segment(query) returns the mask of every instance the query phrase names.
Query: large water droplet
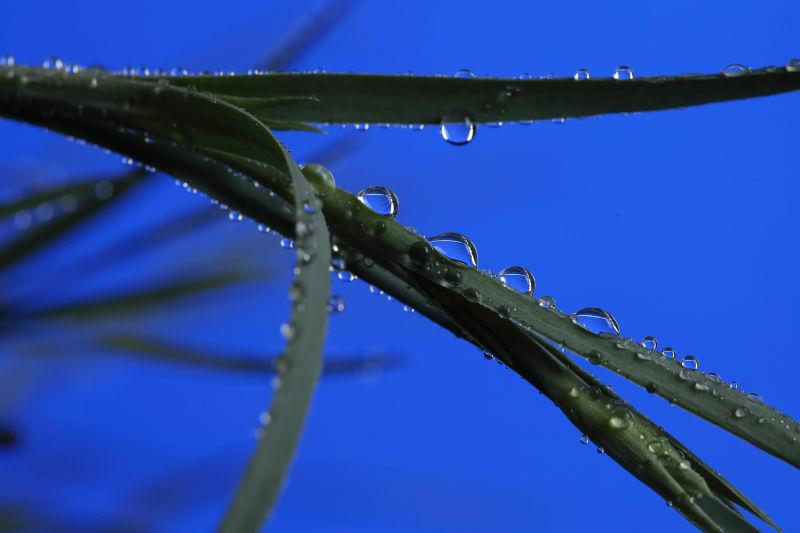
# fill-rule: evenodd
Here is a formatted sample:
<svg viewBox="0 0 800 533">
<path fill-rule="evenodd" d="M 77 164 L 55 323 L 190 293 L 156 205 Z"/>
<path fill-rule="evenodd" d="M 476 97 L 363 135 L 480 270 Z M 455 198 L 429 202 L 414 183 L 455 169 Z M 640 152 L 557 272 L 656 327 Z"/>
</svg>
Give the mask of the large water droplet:
<svg viewBox="0 0 800 533">
<path fill-rule="evenodd" d="M 315 163 L 307 163 L 300 167 L 303 174 L 312 181 L 318 181 L 329 189 L 335 188 L 335 179 L 331 171 L 322 165 Z"/>
<path fill-rule="evenodd" d="M 579 310 L 572 314 L 573 319 L 578 323 L 587 329 L 595 333 L 610 333 L 616 335 L 620 335 L 619 325 L 612 315 L 603 309 L 595 307 L 588 307 Z"/>
<path fill-rule="evenodd" d="M 734 77 L 741 76 L 750 72 L 750 68 L 746 66 L 739 64 L 729 64 L 722 70 L 722 74 L 727 77 Z"/>
<path fill-rule="evenodd" d="M 664 357 L 670 359 L 675 359 L 676 355 L 676 352 L 674 348 L 670 347 L 667 347 L 663 349 L 662 348 L 661 352 Z"/>
<path fill-rule="evenodd" d="M 396 216 L 399 206 L 398 200 L 394 193 L 388 188 L 381 186 L 370 186 L 359 192 L 357 196 L 360 201 L 366 206 L 378 214 L 394 218 Z"/>
<path fill-rule="evenodd" d="M 467 69 L 461 69 L 455 73 L 455 77 L 458 78 L 468 79 L 472 78 L 476 78 L 476 76 L 471 70 Z"/>
<path fill-rule="evenodd" d="M 793 58 L 788 61 L 786 65 L 786 70 L 790 72 L 800 72 L 800 58 Z M 13 56 L 11 59 L 12 59 L 13 62 Z"/>
<path fill-rule="evenodd" d="M 634 74 L 632 70 L 629 66 L 622 65 L 622 66 L 617 67 L 613 74 L 613 79 L 622 81 L 627 80 L 631 80 L 634 78 Z"/>
<path fill-rule="evenodd" d="M 644 347 L 649 350 L 656 350 L 658 345 L 656 338 L 652 336 L 647 336 L 642 339 L 640 344 Z"/>
<path fill-rule="evenodd" d="M 680 364 L 685 368 L 689 370 L 699 370 L 699 361 L 696 357 L 691 355 L 686 355 Z"/>
<path fill-rule="evenodd" d="M 327 309 L 329 313 L 339 313 L 345 310 L 345 302 L 344 298 L 338 295 L 332 295 L 329 299 L 327 305 Z"/>
<path fill-rule="evenodd" d="M 576 81 L 587 80 L 591 78 L 589 71 L 585 69 L 579 69 L 574 75 L 573 77 Z"/>
<path fill-rule="evenodd" d="M 459 233 L 443 233 L 426 239 L 430 245 L 440 253 L 455 261 L 460 262 L 473 267 L 477 267 L 478 257 L 476 248 L 469 238 Z"/>
<path fill-rule="evenodd" d="M 526 268 L 518 266 L 511 266 L 500 271 L 498 275 L 499 280 L 507 286 L 523 294 L 533 294 L 535 287 L 535 280 L 532 274 Z"/>
<path fill-rule="evenodd" d="M 445 141 L 452 145 L 458 146 L 465 145 L 472 141 L 477 132 L 477 125 L 465 114 L 454 114 L 443 116 L 440 128 L 441 136 Z"/>
</svg>

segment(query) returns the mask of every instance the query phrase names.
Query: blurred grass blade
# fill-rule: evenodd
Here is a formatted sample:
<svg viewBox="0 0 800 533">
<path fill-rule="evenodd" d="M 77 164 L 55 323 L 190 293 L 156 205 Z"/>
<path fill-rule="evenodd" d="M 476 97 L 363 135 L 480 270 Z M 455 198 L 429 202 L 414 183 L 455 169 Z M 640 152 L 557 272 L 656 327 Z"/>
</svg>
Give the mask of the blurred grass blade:
<svg viewBox="0 0 800 533">
<path fill-rule="evenodd" d="M 465 116 L 476 123 L 544 120 L 669 109 L 790 92 L 800 89 L 800 72 L 788 72 L 784 67 L 771 67 L 732 77 L 719 74 L 646 77 L 623 81 L 608 78 L 577 81 L 571 78 L 535 80 L 477 78 L 471 79 L 439 77 L 344 74 L 277 74 L 258 76 L 188 77 L 171 80 L 176 85 L 193 86 L 201 91 L 246 98 L 311 97 L 316 98 L 269 109 L 269 119 L 317 123 L 359 123 L 440 124 L 445 116 Z"/>
<path fill-rule="evenodd" d="M 296 451 L 305 419 L 320 372 L 322 361 L 322 350 L 327 324 L 327 308 L 330 280 L 328 269 L 330 262 L 330 247 L 327 226 L 317 199 L 299 168 L 287 155 L 287 163 L 293 182 L 296 225 L 305 229 L 297 232 L 295 280 L 291 290 L 292 306 L 292 319 L 281 328 L 288 344 L 279 364 L 279 386 L 273 397 L 269 413 L 269 422 L 262 427 L 263 434 L 249 463 L 241 483 L 220 527 L 220 531 L 227 533 L 255 532 L 259 530 L 275 504 Z"/>
<path fill-rule="evenodd" d="M 355 6 L 356 0 L 326 0 L 322 5 L 307 13 L 297 26 L 291 29 L 288 35 L 282 38 L 274 50 L 268 54 L 257 64 L 255 68 L 273 71 L 283 70 L 298 60 L 329 31 Z"/>
<path fill-rule="evenodd" d="M 95 344 L 102 349 L 109 349 L 145 357 L 164 363 L 223 371 L 254 374 L 262 376 L 277 372 L 277 359 L 254 355 L 228 354 L 188 347 L 138 334 L 117 334 L 104 336 L 96 340 Z M 404 358 L 393 354 L 382 354 L 370 355 L 363 355 L 325 359 L 322 372 L 324 376 L 341 375 L 362 375 L 374 372 L 396 369 L 402 364 Z"/>
<path fill-rule="evenodd" d="M 157 309 L 185 298 L 229 286 L 256 277 L 253 273 L 238 271 L 228 271 L 187 280 L 182 279 L 126 293 L 115 293 L 107 296 L 55 305 L 27 313 L 27 318 L 42 319 L 92 320 L 103 319 L 115 319 L 123 315 Z"/>
<path fill-rule="evenodd" d="M 60 202 L 68 205 L 73 203 L 78 206 L 97 199 L 97 189 L 99 184 L 105 181 L 112 181 L 118 177 L 101 176 L 97 178 L 81 180 L 65 184 L 61 184 L 41 190 L 35 190 L 29 191 L 24 195 L 7 202 L 0 204 L 0 218 L 11 216 L 22 210 L 29 210 L 50 202 Z"/>
<path fill-rule="evenodd" d="M 20 232 L 17 237 L 0 248 L 0 271 L 15 265 L 54 242 L 60 237 L 87 220 L 97 213 L 113 205 L 119 200 L 135 185 L 141 182 L 147 174 L 145 170 L 137 170 L 112 180 L 99 180 L 94 187 L 80 187 L 73 192 L 77 205 L 76 210 L 62 214 L 58 214 L 46 222 L 37 223 L 32 227 Z M 96 193 L 97 186 L 104 187 L 100 194 Z"/>
</svg>

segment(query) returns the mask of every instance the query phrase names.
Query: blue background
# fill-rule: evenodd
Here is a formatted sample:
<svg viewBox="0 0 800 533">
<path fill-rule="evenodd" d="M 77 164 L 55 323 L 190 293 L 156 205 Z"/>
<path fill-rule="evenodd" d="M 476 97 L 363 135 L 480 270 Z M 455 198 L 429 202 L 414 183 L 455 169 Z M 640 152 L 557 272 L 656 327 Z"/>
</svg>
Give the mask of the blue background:
<svg viewBox="0 0 800 533">
<path fill-rule="evenodd" d="M 446 145 L 431 126 L 420 132 L 374 129 L 359 134 L 360 149 L 332 166 L 339 185 L 354 192 L 370 184 L 390 185 L 400 199 L 399 221 L 428 234 L 454 230 L 470 236 L 479 248 L 482 267 L 496 271 L 513 263 L 529 267 L 538 281 L 537 295 L 552 294 L 566 312 L 594 304 L 612 311 L 626 336 L 653 335 L 682 354 L 697 353 L 704 371 L 714 370 L 790 414 L 798 415 L 797 303 L 800 293 L 796 209 L 798 193 L 797 147 L 800 100 L 796 94 L 657 113 L 480 129 L 474 142 L 462 148 Z M 325 378 L 319 388 L 290 480 L 271 525 L 274 531 L 694 531 L 656 495 L 609 459 L 578 443 L 579 434 L 550 402 L 466 343 L 356 283 L 334 282 L 334 291 L 346 297 L 347 311 L 331 318 L 328 354 L 402 353 L 406 366 L 382 374 Z M 37 358 L 6 342 L 0 345 L 0 417 L 20 429 L 20 445 L 0 452 L 0 502 L 22 506 L 66 531 L 209 531 L 219 521 L 254 443 L 253 431 L 270 395 L 269 378 L 164 365 L 87 350 Z M 362 2 L 291 68 L 396 73 L 452 73 L 466 66 L 480 75 L 571 74 L 580 67 L 605 77 L 619 64 L 630 64 L 638 76 L 717 71 L 727 64 L 780 65 L 799 54 L 800 6 L 797 2 L 428 2 Z M 136 2 L 15 2 L 5 5 L 0 50 L 15 54 L 18 63 L 39 64 L 52 53 L 76 63 L 244 71 L 277 44 L 316 3 L 303 1 L 196 3 L 147 0 Z M 207 261 L 254 261 L 272 273 L 261 282 L 191 300 L 185 306 L 137 319 L 136 328 L 206 348 L 273 354 L 282 346 L 278 328 L 289 310 L 286 294 L 293 257 L 249 223 L 229 223 L 221 212 L 217 227 L 110 272 L 92 274 L 63 285 L 64 294 L 103 294 Z M 764 507 L 787 532 L 800 531 L 796 502 L 797 470 L 604 371 L 601 376 Z M 173 212 L 205 203 L 162 177 L 74 236 L 73 244 L 40 256 L 4 278 L 4 292 L 33 287 L 58 273 L 61 262 Z M 4 194 L 21 183 L 49 183 L 98 169 L 121 170 L 120 159 L 34 128 L 5 121 L 0 122 L 0 163 Z M 283 134 L 298 158 L 351 132 L 336 128 L 326 136 Z M 63 331 L 65 340 L 115 324 Z"/>
</svg>

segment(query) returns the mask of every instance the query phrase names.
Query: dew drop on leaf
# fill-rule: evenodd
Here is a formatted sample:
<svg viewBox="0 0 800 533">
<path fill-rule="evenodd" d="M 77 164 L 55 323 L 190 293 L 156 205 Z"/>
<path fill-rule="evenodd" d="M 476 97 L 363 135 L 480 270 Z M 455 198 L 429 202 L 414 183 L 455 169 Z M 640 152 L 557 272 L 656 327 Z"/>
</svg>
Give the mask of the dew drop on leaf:
<svg viewBox="0 0 800 533">
<path fill-rule="evenodd" d="M 327 308 L 328 312 L 333 314 L 341 312 L 345 310 L 345 302 L 344 298 L 338 295 L 332 295 L 329 299 L 327 303 Z"/>
<path fill-rule="evenodd" d="M 290 249 L 294 247 L 294 242 L 292 239 L 286 238 L 285 237 L 280 240 L 280 246 L 285 249 Z"/>
<path fill-rule="evenodd" d="M 695 356 L 691 355 L 687 355 L 681 362 L 681 366 L 686 369 L 691 370 L 698 370 L 699 366 L 699 360 Z"/>
<path fill-rule="evenodd" d="M 675 359 L 676 355 L 676 352 L 674 348 L 670 347 L 667 347 L 663 349 L 662 348 L 661 352 L 664 357 L 668 359 Z"/>
<path fill-rule="evenodd" d="M 612 315 L 603 309 L 595 307 L 588 307 L 579 310 L 572 314 L 573 320 L 585 328 L 595 333 L 609 333 L 620 336 L 619 325 Z"/>
<path fill-rule="evenodd" d="M 573 78 L 577 81 L 586 80 L 590 79 L 590 73 L 588 70 L 584 69 L 580 69 L 574 74 Z"/>
<path fill-rule="evenodd" d="M 786 70 L 790 72 L 800 72 L 800 58 L 793 58 L 788 61 L 786 65 Z M 11 59 L 13 65 L 13 56 Z"/>
<path fill-rule="evenodd" d="M 750 72 L 749 67 L 739 64 L 729 64 L 722 70 L 722 74 L 727 77 L 735 77 L 744 75 Z"/>
<path fill-rule="evenodd" d="M 337 275 L 338 279 L 344 282 L 352 282 L 356 280 L 357 276 L 351 272 L 344 270 L 337 272 Z"/>
<path fill-rule="evenodd" d="M 657 350 L 657 339 L 652 336 L 647 336 L 642 339 L 641 344 L 645 348 L 649 350 Z"/>
<path fill-rule="evenodd" d="M 443 233 L 426 239 L 435 250 L 451 259 L 476 268 L 478 257 L 476 248 L 469 238 L 459 233 Z"/>
<path fill-rule="evenodd" d="M 15 59 L 13 55 L 7 54 L 6 55 L 0 56 L 0 66 L 14 66 L 15 64 Z"/>
<path fill-rule="evenodd" d="M 501 282 L 507 286 L 523 294 L 532 295 L 535 289 L 535 280 L 532 274 L 526 268 L 519 266 L 512 266 L 504 269 L 499 272 L 498 277 Z"/>
<path fill-rule="evenodd" d="M 465 114 L 454 114 L 444 116 L 441 121 L 440 131 L 442 139 L 452 145 L 457 146 L 465 145 L 471 142 L 475 136 L 477 131 L 477 125 Z"/>
<path fill-rule="evenodd" d="M 396 196 L 391 190 L 386 187 L 380 186 L 371 186 L 362 190 L 358 193 L 357 197 L 362 203 L 373 211 L 381 215 L 393 218 L 396 216 L 399 206 L 399 202 Z"/>
<path fill-rule="evenodd" d="M 476 75 L 471 70 L 467 69 L 460 69 L 455 73 L 455 77 L 458 78 L 467 79 L 476 78 Z"/>
<path fill-rule="evenodd" d="M 590 441 L 589 437 L 585 434 L 581 436 L 579 440 L 580 443 L 585 445 L 589 443 Z"/>
<path fill-rule="evenodd" d="M 630 80 L 634 79 L 634 74 L 630 66 L 623 65 L 616 68 L 613 74 L 613 79 L 621 81 Z"/>
<path fill-rule="evenodd" d="M 556 309 L 556 302 L 553 296 L 544 296 L 539 299 L 539 306 L 545 309 Z"/>
</svg>

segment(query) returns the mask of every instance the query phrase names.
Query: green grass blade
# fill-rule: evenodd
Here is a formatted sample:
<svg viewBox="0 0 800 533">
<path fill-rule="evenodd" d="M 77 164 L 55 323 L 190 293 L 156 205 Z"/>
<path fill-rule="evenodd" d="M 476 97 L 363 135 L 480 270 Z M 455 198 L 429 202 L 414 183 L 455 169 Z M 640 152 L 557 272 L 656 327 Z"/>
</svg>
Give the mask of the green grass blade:
<svg viewBox="0 0 800 533">
<path fill-rule="evenodd" d="M 305 207 L 316 204 L 317 200 L 305 178 L 295 163 L 287 155 L 287 163 L 293 180 L 295 215 L 298 229 L 296 238 L 297 264 L 291 294 L 293 302 L 291 320 L 282 328 L 288 341 L 279 368 L 280 385 L 272 399 L 269 422 L 263 428 L 263 436 L 259 441 L 235 496 L 220 527 L 221 532 L 254 532 L 259 530 L 275 504 L 297 447 L 304 422 L 320 372 L 322 361 L 321 353 L 327 324 L 327 302 L 329 295 L 330 278 L 328 268 L 330 261 L 330 248 L 327 226 L 319 205 L 311 211 Z"/>
<path fill-rule="evenodd" d="M 216 273 L 187 280 L 181 279 L 126 293 L 115 293 L 111 295 L 55 305 L 26 313 L 22 310 L 19 314 L 21 318 L 36 319 L 84 320 L 117 319 L 124 315 L 160 309 L 167 304 L 174 303 L 188 297 L 219 289 L 254 277 L 253 274 L 240 271 L 229 271 L 231 272 Z"/>
<path fill-rule="evenodd" d="M 21 231 L 17 237 L 0 248 L 0 270 L 10 268 L 58 240 L 58 238 L 67 233 L 102 210 L 114 205 L 134 186 L 141 182 L 147 173 L 143 170 L 138 170 L 113 180 L 105 180 L 109 185 L 110 197 L 95 195 L 95 187 L 81 187 L 75 190 L 80 196 L 76 194 L 77 206 L 76 210 L 65 214 L 58 215 L 46 222 L 36 224 L 31 228 Z"/>
<path fill-rule="evenodd" d="M 220 371 L 253 374 L 262 376 L 277 373 L 278 359 L 272 357 L 266 358 L 261 354 L 248 355 L 236 353 L 223 353 L 196 348 L 137 334 L 117 334 L 104 336 L 96 340 L 95 344 L 102 350 L 111 350 L 147 358 L 157 362 Z M 368 373 L 395 369 L 403 365 L 403 358 L 395 354 L 360 355 L 345 357 L 326 357 L 323 364 L 322 376 L 345 375 L 363 375 Z"/>
<path fill-rule="evenodd" d="M 361 123 L 440 124 L 444 116 L 456 114 L 467 116 L 477 123 L 527 121 L 661 110 L 783 93 L 800 89 L 800 72 L 787 72 L 785 68 L 769 67 L 731 78 L 722 74 L 645 77 L 623 82 L 608 78 L 577 81 L 571 78 L 532 80 L 485 78 L 468 79 L 440 77 L 341 74 L 276 74 L 260 76 L 190 77 L 175 79 L 174 84 L 196 86 L 198 90 L 244 98 L 313 97 L 317 98 L 270 109 L 268 115 L 273 119 L 317 123 Z"/>
</svg>

